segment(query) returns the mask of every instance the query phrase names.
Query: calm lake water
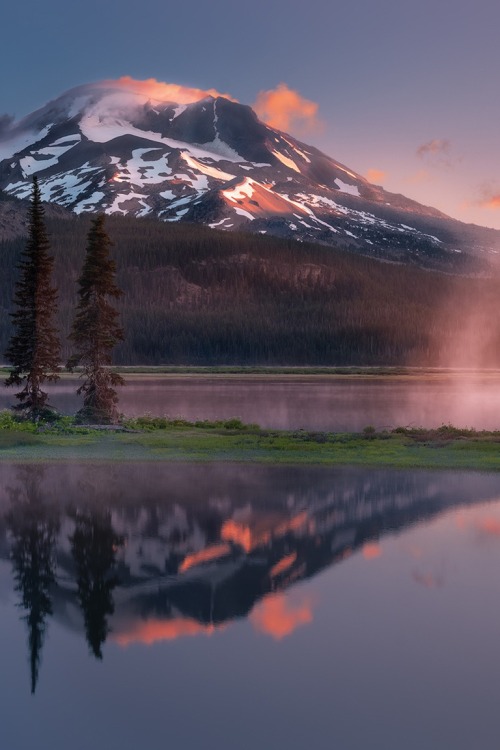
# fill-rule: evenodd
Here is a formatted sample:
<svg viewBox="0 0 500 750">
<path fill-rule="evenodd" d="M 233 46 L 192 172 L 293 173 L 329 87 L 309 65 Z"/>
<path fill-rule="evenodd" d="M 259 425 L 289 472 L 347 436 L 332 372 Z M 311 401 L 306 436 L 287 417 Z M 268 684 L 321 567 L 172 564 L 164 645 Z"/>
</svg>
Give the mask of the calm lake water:
<svg viewBox="0 0 500 750">
<path fill-rule="evenodd" d="M 297 376 L 156 376 L 128 377 L 126 388 L 120 389 L 119 410 L 129 417 L 146 414 L 182 416 L 188 419 L 223 419 L 237 416 L 246 422 L 254 422 L 269 428 L 355 431 L 371 424 L 379 429 L 408 425 L 434 427 L 446 423 L 483 429 L 498 429 L 500 425 L 500 373 L 484 373 L 457 376 L 446 375 L 404 378 Z M 47 386 L 53 405 L 65 413 L 74 413 L 81 405 L 75 394 L 78 381 L 61 380 L 54 386 Z M 0 387 L 0 408 L 8 408 L 14 400 L 12 389 L 7 390 L 2 383 Z"/>
<path fill-rule="evenodd" d="M 1 463 L 0 494 L 1 747 L 12 750 L 40 747 L 54 750 L 190 748 L 254 750 L 258 748 L 370 750 L 492 750 L 498 746 L 500 587 L 500 474 L 218 465 L 16 465 Z"/>
</svg>

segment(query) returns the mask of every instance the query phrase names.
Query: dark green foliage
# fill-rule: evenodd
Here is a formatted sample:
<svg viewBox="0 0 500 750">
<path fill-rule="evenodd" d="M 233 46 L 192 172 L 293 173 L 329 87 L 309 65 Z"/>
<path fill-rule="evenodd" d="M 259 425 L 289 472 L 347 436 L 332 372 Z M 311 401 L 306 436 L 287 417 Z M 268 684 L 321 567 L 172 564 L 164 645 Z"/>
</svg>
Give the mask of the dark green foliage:
<svg viewBox="0 0 500 750">
<path fill-rule="evenodd" d="M 500 431 L 496 431 L 476 430 L 472 428 L 462 428 L 456 427 L 450 424 L 444 424 L 435 429 L 431 429 L 422 427 L 398 427 L 392 430 L 392 433 L 405 436 L 415 442 L 419 442 L 431 444 L 436 444 L 465 439 L 485 440 L 498 442 L 500 439 Z"/>
<path fill-rule="evenodd" d="M 14 302 L 15 308 L 11 315 L 14 326 L 14 332 L 11 337 L 5 355 L 12 366 L 6 385 L 23 385 L 23 389 L 15 395 L 19 402 L 15 408 L 34 421 L 49 415 L 51 411 L 47 403 L 47 394 L 40 388 L 45 381 L 56 380 L 60 357 L 60 346 L 54 321 L 57 299 L 57 290 L 52 285 L 53 258 L 49 254 L 49 243 L 45 227 L 44 213 L 36 176 L 33 181 L 33 189 L 29 220 L 29 236 L 18 265 L 19 277 L 15 286 Z"/>
<path fill-rule="evenodd" d="M 83 368 L 84 381 L 78 390 L 78 394 L 83 394 L 83 406 L 77 416 L 82 422 L 102 424 L 116 421 L 117 417 L 116 407 L 117 399 L 115 387 L 123 382 L 122 378 L 116 373 L 110 370 L 112 349 L 123 337 L 122 329 L 117 325 L 118 312 L 108 301 L 109 297 L 117 299 L 122 293 L 115 283 L 116 264 L 109 256 L 109 249 L 112 244 L 104 228 L 104 215 L 98 215 L 92 222 L 88 237 L 87 251 L 81 274 L 78 280 L 78 303 L 75 317 L 69 338 L 75 348 L 75 353 L 69 358 L 67 367 L 71 370 L 78 366 Z"/>
<path fill-rule="evenodd" d="M 126 420 L 124 424 L 128 429 L 143 431 L 169 430 L 173 428 L 191 428 L 211 430 L 224 429 L 234 431 L 256 431 L 260 430 L 259 425 L 252 423 L 246 424 L 242 422 L 240 418 L 235 417 L 224 420 L 199 420 L 191 422 L 182 418 L 176 418 L 172 419 L 165 417 L 158 417 L 150 415 L 146 415 Z"/>
<path fill-rule="evenodd" d="M 390 365 L 415 364 L 427 366 L 449 364 L 457 349 L 457 339 L 465 328 L 471 308 L 479 301 L 488 307 L 487 324 L 494 335 L 484 351 L 483 366 L 500 365 L 500 281 L 496 278 L 467 278 L 425 271 L 415 267 L 386 263 L 328 247 L 261 236 L 211 230 L 201 226 L 167 224 L 153 220 L 111 216 L 105 221 L 116 244 L 117 281 L 125 296 L 116 302 L 127 337 L 116 347 L 114 359 L 117 364 L 172 365 Z M 70 220 L 53 219 L 50 225 L 60 299 L 60 326 L 67 333 L 75 303 L 75 280 L 83 262 L 90 217 L 83 216 Z M 12 272 L 22 247 L 22 241 L 0 242 L 4 276 L 0 276 L 0 305 L 11 298 Z M 7 323 L 0 319 L 0 342 L 9 335 Z"/>
</svg>

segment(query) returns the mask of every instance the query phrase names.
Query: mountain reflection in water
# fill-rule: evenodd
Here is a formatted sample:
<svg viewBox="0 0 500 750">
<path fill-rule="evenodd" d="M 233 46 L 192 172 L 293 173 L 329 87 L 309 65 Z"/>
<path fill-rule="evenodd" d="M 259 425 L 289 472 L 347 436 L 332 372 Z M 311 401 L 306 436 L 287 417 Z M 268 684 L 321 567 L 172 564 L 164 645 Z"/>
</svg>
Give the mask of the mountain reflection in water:
<svg viewBox="0 0 500 750">
<path fill-rule="evenodd" d="M 314 618 L 314 600 L 293 586 L 361 549 L 368 559 L 379 556 L 379 539 L 456 506 L 469 505 L 497 496 L 498 478 L 489 475 L 347 469 L 174 465 L 153 464 L 127 465 L 3 465 L 0 501 L 0 558 L 11 560 L 13 585 L 27 633 L 32 693 L 36 688 L 45 636 L 51 617 L 85 637 L 91 655 L 100 660 L 108 637 L 121 647 L 211 633 L 238 618 L 249 617 L 254 629 L 280 640 Z"/>
</svg>

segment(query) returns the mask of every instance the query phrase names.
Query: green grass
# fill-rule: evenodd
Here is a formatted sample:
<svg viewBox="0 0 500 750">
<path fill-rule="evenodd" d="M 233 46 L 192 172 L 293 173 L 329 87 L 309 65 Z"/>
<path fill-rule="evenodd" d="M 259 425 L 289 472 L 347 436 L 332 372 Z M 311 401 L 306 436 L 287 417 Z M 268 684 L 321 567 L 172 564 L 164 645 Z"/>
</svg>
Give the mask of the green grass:
<svg viewBox="0 0 500 750">
<path fill-rule="evenodd" d="M 246 425 L 237 419 L 212 422 L 207 421 L 191 423 L 181 419 L 172 420 L 149 416 L 126 421 L 121 432 L 111 432 L 75 425 L 71 418 L 63 417 L 51 425 L 38 426 L 17 420 L 7 411 L 0 414 L 0 461 L 94 460 L 119 461 L 225 461 L 282 464 L 354 465 L 414 468 L 447 468 L 500 470 L 500 432 L 462 430 L 446 424 L 436 430 L 398 428 L 391 432 L 378 432 L 366 427 L 362 434 L 266 430 L 256 425 Z"/>
</svg>

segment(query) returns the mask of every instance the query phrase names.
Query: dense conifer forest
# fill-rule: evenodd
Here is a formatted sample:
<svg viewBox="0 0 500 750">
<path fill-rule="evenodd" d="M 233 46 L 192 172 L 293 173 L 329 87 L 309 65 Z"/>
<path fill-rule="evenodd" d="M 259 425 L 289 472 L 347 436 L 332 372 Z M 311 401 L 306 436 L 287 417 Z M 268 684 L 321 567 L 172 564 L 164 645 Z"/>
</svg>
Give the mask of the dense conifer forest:
<svg viewBox="0 0 500 750">
<path fill-rule="evenodd" d="M 437 365 L 456 364 L 456 356 L 472 319 L 481 321 L 482 342 L 475 340 L 482 365 L 500 364 L 500 281 L 496 278 L 454 276 L 370 259 L 329 247 L 274 239 L 267 236 L 220 232 L 195 225 L 166 224 L 151 220 L 112 216 L 106 219 L 106 228 L 115 245 L 111 250 L 117 264 L 117 284 L 125 292 L 118 304 L 126 339 L 115 349 L 115 363 L 124 365 L 195 364 L 395 365 L 404 364 Z M 67 219 L 49 218 L 47 222 L 55 264 L 54 280 L 59 290 L 59 317 L 64 359 L 69 352 L 67 339 L 76 301 L 76 282 L 82 263 L 91 218 L 84 216 Z M 4 353 L 12 330 L 10 316 L 17 264 L 26 240 L 20 238 L 0 243 L 2 270 L 0 278 L 0 361 L 5 361 Z"/>
</svg>

